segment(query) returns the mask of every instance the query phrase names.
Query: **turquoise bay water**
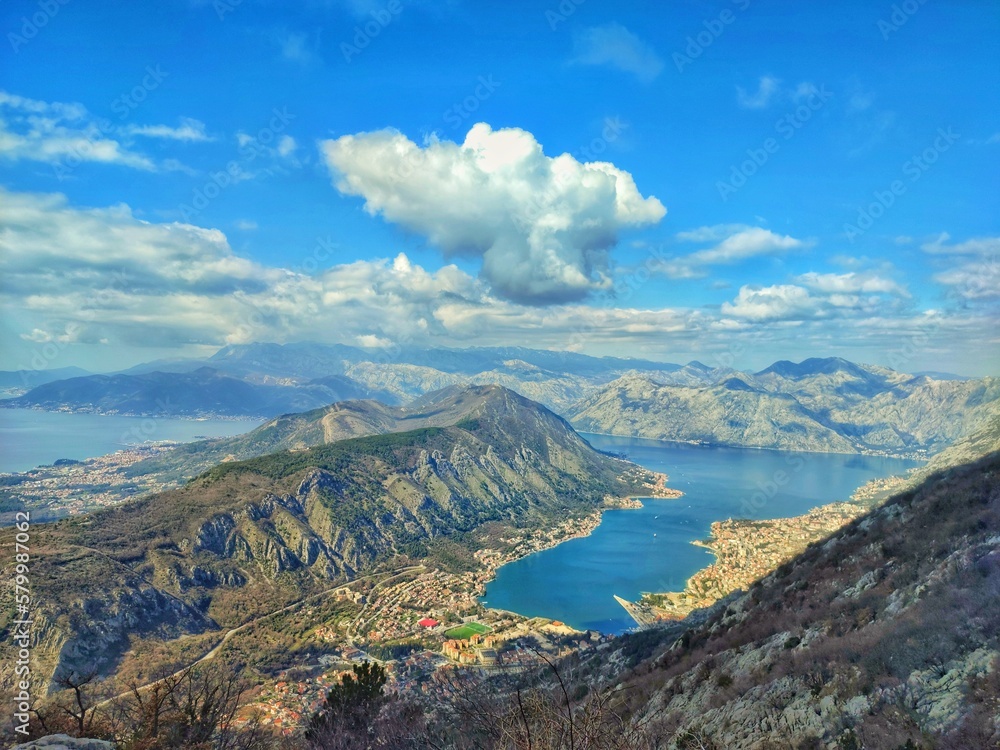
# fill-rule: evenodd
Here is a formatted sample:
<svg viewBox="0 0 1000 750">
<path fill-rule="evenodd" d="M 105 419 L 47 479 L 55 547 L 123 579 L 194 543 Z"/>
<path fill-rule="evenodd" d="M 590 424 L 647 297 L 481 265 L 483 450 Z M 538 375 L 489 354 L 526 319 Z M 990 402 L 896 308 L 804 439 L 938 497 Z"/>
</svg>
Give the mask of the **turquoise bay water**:
<svg viewBox="0 0 1000 750">
<path fill-rule="evenodd" d="M 649 440 L 585 434 L 586 439 L 597 449 L 624 453 L 637 464 L 669 475 L 668 485 L 685 493 L 680 499 L 644 499 L 644 508 L 606 511 L 599 527 L 588 537 L 575 539 L 501 567 L 482 600 L 490 606 L 530 616 L 551 617 L 580 629 L 592 629 L 607 633 L 621 633 L 635 625 L 612 595 L 635 601 L 643 591 L 681 591 L 689 577 L 715 559 L 710 552 L 689 542 L 709 537 L 711 522 L 733 517 L 763 519 L 796 516 L 825 503 L 848 499 L 856 488 L 873 478 L 905 473 L 920 462 L 871 456 L 787 452 L 677 445 Z"/>
<path fill-rule="evenodd" d="M 203 437 L 220 437 L 244 433 L 261 424 L 264 420 L 244 420 L 153 418 L 96 415 L 83 413 L 51 412 L 27 409 L 0 409 L 0 472 L 21 472 L 63 458 L 79 460 L 108 454 L 138 443 L 164 440 L 184 442 Z"/>
</svg>

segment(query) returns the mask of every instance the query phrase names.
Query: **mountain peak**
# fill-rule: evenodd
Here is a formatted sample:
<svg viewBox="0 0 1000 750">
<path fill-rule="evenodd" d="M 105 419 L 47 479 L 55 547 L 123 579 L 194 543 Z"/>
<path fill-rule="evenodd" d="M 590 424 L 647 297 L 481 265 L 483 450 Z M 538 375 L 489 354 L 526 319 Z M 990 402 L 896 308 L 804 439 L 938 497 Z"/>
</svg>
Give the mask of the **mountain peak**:
<svg viewBox="0 0 1000 750">
<path fill-rule="evenodd" d="M 772 374 L 783 377 L 796 379 L 821 374 L 832 374 L 838 372 L 847 372 L 864 378 L 868 374 L 859 366 L 845 359 L 838 357 L 828 357 L 826 358 L 808 358 L 799 363 L 783 360 L 776 362 L 769 367 L 755 374 L 757 376 Z"/>
<path fill-rule="evenodd" d="M 711 372 L 713 368 L 697 360 L 693 360 L 687 363 L 686 367 L 704 372 Z"/>
</svg>

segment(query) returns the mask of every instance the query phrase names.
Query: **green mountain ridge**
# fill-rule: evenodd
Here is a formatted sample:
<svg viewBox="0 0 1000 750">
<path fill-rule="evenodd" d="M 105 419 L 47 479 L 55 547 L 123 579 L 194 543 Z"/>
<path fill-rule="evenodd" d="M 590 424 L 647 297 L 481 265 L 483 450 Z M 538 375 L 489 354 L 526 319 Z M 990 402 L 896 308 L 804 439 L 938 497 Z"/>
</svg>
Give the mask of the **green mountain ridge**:
<svg viewBox="0 0 1000 750">
<path fill-rule="evenodd" d="M 345 439 L 452 425 L 471 410 L 483 405 L 492 392 L 489 387 L 452 386 L 429 394 L 406 407 L 398 407 L 367 399 L 342 401 L 310 411 L 281 415 L 245 434 L 227 438 L 203 440 L 181 445 L 167 455 L 135 464 L 127 472 L 132 476 L 143 474 L 156 474 L 166 481 L 191 478 L 222 462 L 249 459 L 284 450 L 300 451 Z"/>
<path fill-rule="evenodd" d="M 72 669 L 114 672 L 137 637 L 165 640 L 226 629 L 371 570 L 402 555 L 417 559 L 432 553 L 440 539 L 461 539 L 490 523 L 532 527 L 592 512 L 608 497 L 639 493 L 642 471 L 629 480 L 619 478 L 629 464 L 593 450 L 562 418 L 511 391 L 494 386 L 473 388 L 433 414 L 414 415 L 415 420 L 441 419 L 452 424 L 345 440 L 298 451 L 284 451 L 244 461 L 223 463 L 183 487 L 80 518 L 32 527 L 32 546 L 38 551 L 32 569 L 36 614 L 39 688 L 43 694 L 51 677 Z M 7 588 L 0 597 L 5 612 L 13 612 Z M 7 529 L 2 536 L 9 543 L 14 530 Z"/>
</svg>

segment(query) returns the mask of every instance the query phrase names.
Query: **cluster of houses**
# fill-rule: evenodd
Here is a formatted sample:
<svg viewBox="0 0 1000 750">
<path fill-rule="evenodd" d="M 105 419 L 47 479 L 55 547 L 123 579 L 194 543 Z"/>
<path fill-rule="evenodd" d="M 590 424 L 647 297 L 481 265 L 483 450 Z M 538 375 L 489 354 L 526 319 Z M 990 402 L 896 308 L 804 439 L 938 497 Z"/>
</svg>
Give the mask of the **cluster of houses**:
<svg viewBox="0 0 1000 750">
<path fill-rule="evenodd" d="M 346 601 L 350 601 L 356 604 L 364 604 L 366 600 L 365 595 L 359 591 L 357 591 L 345 586 L 334 591 L 335 600 L 339 602 Z"/>
<path fill-rule="evenodd" d="M 479 664 L 485 666 L 494 666 L 497 662 L 497 652 L 495 648 L 499 640 L 495 635 L 481 634 L 473 634 L 467 639 L 454 639 L 446 640 L 442 647 L 442 653 L 447 657 L 462 664 Z"/>
</svg>

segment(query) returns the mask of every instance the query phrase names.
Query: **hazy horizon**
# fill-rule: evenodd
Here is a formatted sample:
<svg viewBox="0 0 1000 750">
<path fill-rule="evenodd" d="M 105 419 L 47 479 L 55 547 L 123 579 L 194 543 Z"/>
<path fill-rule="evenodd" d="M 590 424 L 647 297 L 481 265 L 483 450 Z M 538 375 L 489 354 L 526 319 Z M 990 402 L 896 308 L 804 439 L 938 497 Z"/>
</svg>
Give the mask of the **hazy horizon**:
<svg viewBox="0 0 1000 750">
<path fill-rule="evenodd" d="M 791 362 L 798 364 L 808 359 L 838 358 L 838 355 L 819 355 L 804 357 L 800 359 L 782 358 L 766 361 L 745 357 L 743 367 L 735 364 L 737 356 L 731 353 L 716 354 L 707 361 L 696 358 L 679 358 L 674 360 L 614 354 L 590 354 L 565 350 L 530 347 L 519 347 L 532 350 L 629 360 L 642 361 L 683 366 L 698 363 L 714 368 L 730 368 L 751 374 L 762 371 L 779 362 Z M 136 360 L 115 367 L 91 368 L 67 358 L 49 366 L 50 361 L 43 356 L 36 357 L 33 364 L 29 361 L 25 367 L 12 368 L 7 372 L 53 370 L 63 368 L 79 368 L 91 374 L 115 374 L 138 367 L 173 362 L 204 362 L 227 347 L 210 350 L 203 356 L 196 355 Z M 943 368 L 919 369 L 882 363 L 847 360 L 859 365 L 886 367 L 902 373 L 916 375 L 932 373 L 970 378 L 994 377 L 1000 374 L 996 369 L 972 372 Z M 391 353 L 394 349 L 354 347 L 359 350 L 370 352 L 373 360 L 391 364 L 399 358 Z M 282 343 L 263 341 L 248 342 L 247 346 L 259 345 L 296 346 L 324 345 L 314 341 L 300 340 Z M 419 348 L 459 351 L 498 348 L 487 345 L 474 345 L 463 347 L 431 346 Z"/>
</svg>

